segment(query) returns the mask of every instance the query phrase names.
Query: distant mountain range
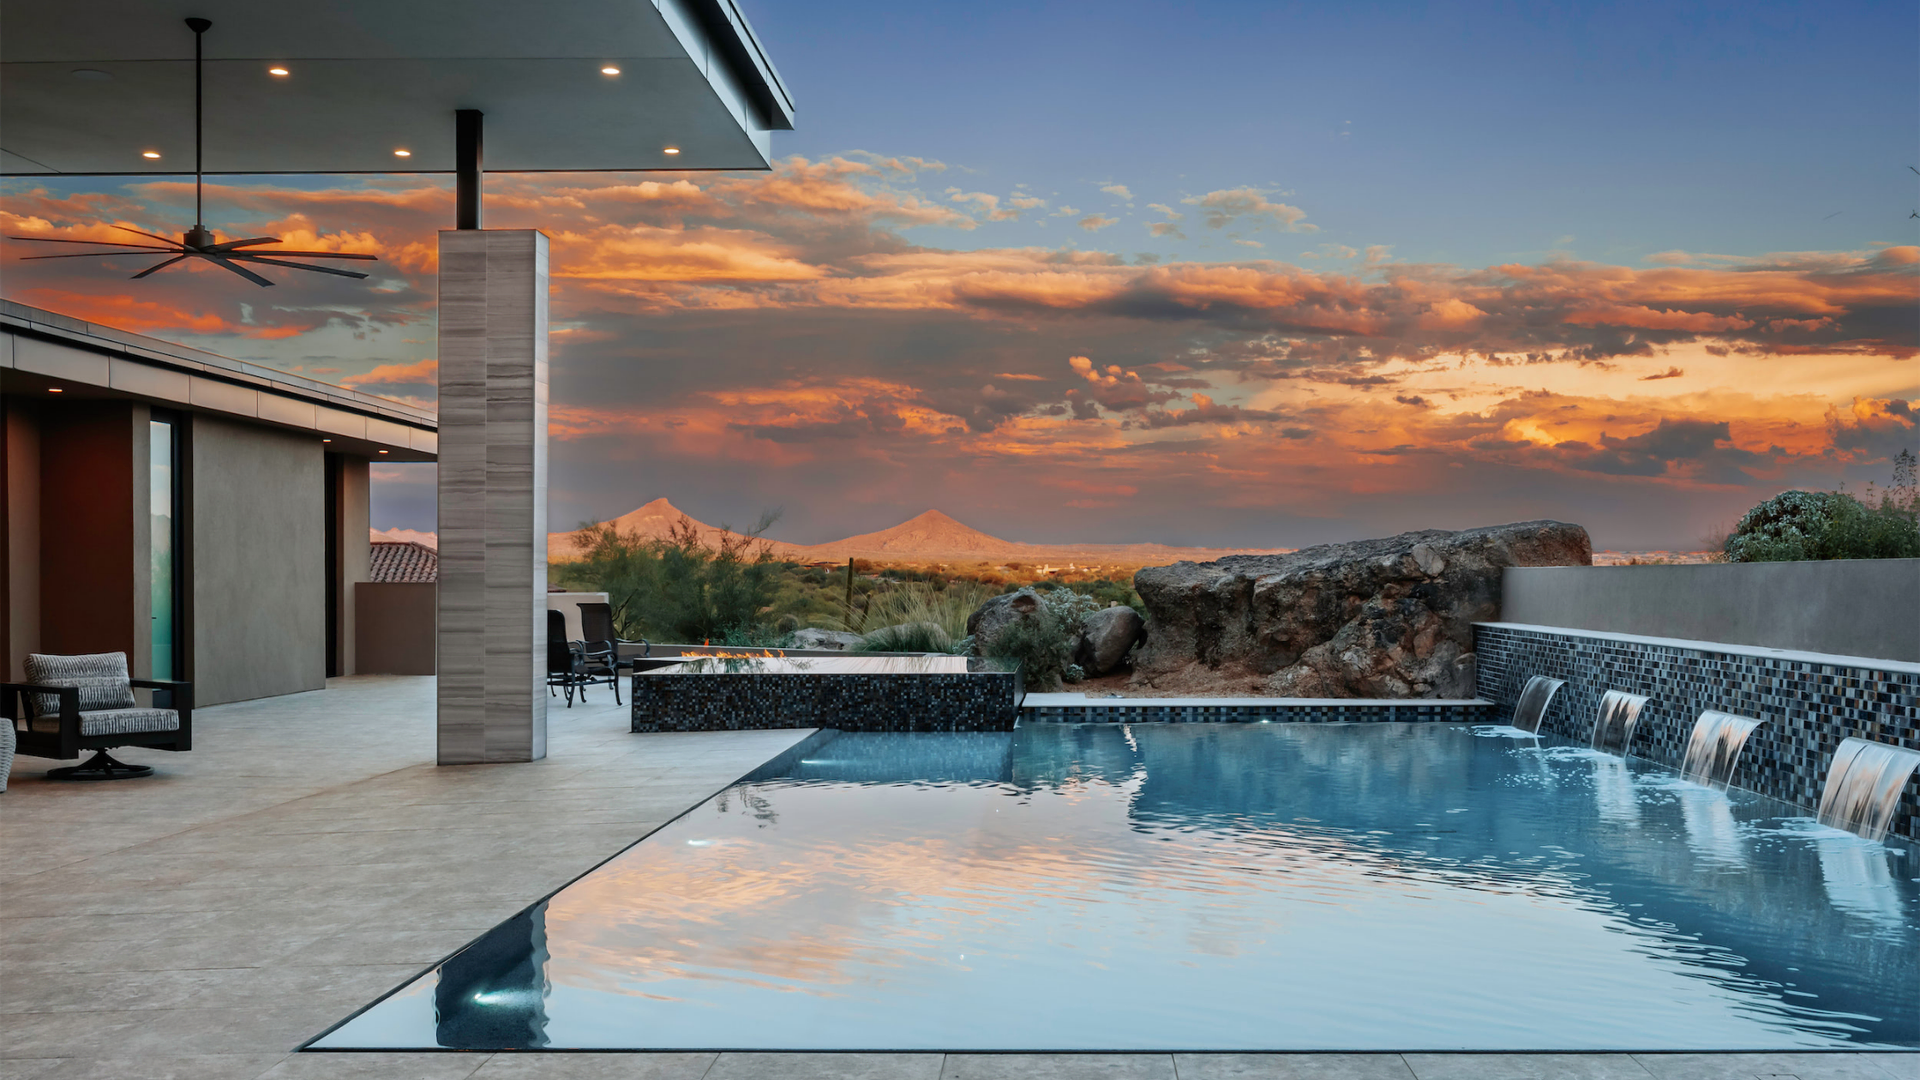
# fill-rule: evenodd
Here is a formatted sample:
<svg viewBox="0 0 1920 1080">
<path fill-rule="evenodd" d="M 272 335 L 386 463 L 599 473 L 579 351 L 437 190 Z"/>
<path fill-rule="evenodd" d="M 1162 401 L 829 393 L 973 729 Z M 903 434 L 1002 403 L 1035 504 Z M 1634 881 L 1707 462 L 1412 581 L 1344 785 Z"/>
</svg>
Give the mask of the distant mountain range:
<svg viewBox="0 0 1920 1080">
<path fill-rule="evenodd" d="M 1102 545 L 1037 545 L 1005 541 L 968 526 L 939 511 L 931 510 L 892 528 L 819 545 L 801 545 L 772 541 L 774 557 L 799 562 L 836 561 L 858 556 L 876 561 L 969 563 L 1013 561 L 1081 565 L 1160 565 L 1184 560 L 1206 561 L 1230 554 L 1284 551 L 1292 549 L 1238 549 L 1180 548 L 1154 544 Z M 662 497 L 612 521 L 621 533 L 663 540 L 684 514 Z M 1692 563 L 1712 561 L 1712 552 L 1596 550 L 1595 566 L 1651 562 Z M 580 532 L 549 533 L 549 558 L 569 561 L 581 555 Z M 405 529 L 371 530 L 372 541 L 413 541 L 437 549 L 437 533 Z M 705 543 L 714 547 L 724 530 L 688 518 Z"/>
<path fill-rule="evenodd" d="M 1263 553 L 1288 549 L 1181 548 L 1158 544 L 1030 544 L 1004 540 L 975 529 L 938 510 L 930 510 L 891 528 L 810 546 L 770 540 L 774 558 L 799 562 L 843 562 L 849 558 L 864 558 L 879 562 L 1006 563 L 1010 561 L 1056 565 L 1152 565 L 1186 560 L 1203 561 L 1240 553 Z M 618 533 L 663 540 L 683 518 L 691 523 L 704 542 L 714 546 L 726 531 L 692 519 L 661 497 L 611 521 Z M 571 560 L 583 554 L 583 532 L 549 533 L 549 558 Z"/>
</svg>

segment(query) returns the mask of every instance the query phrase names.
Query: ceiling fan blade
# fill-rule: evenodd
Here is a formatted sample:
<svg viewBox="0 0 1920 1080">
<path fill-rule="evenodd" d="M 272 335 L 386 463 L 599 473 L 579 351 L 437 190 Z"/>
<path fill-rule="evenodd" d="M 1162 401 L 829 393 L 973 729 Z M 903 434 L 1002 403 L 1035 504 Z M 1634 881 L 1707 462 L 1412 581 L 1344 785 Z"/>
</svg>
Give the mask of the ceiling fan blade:
<svg viewBox="0 0 1920 1080">
<path fill-rule="evenodd" d="M 238 248 L 263 244 L 280 242 L 278 238 L 269 237 L 234 240 L 213 245 L 205 250 L 213 252 L 224 252 Z"/>
<path fill-rule="evenodd" d="M 239 265 L 230 258 L 219 256 L 207 256 L 210 261 L 227 269 L 263 287 L 272 287 L 273 282 Z"/>
<path fill-rule="evenodd" d="M 28 261 L 52 259 L 103 257 L 119 255 L 136 255 L 151 257 L 156 251 L 164 252 L 168 249 L 153 249 L 151 250 L 112 251 L 65 254 L 42 256 L 24 256 L 18 261 Z"/>
<path fill-rule="evenodd" d="M 284 267 L 359 279 L 368 278 L 367 274 L 343 270 L 335 268 L 288 261 L 262 256 L 235 255 L 230 258 L 266 265 Z"/>
<path fill-rule="evenodd" d="M 253 252 L 248 254 L 276 257 L 285 256 L 320 257 L 327 258 L 378 261 L 378 256 L 366 254 L 321 251 L 281 250 L 266 252 Z"/>
<path fill-rule="evenodd" d="M 180 246 L 178 242 L 166 237 L 123 226 L 111 226 L 114 228 L 163 241 L 163 242 Z"/>
<path fill-rule="evenodd" d="M 112 241 L 77 240 L 72 239 L 23 236 L 8 236 L 7 239 L 35 242 L 52 242 L 78 244 L 108 245 L 146 250 L 169 251 L 181 250 L 183 246 L 173 242 L 167 247 L 160 247 L 153 245 L 139 245 L 126 242 Z"/>
<path fill-rule="evenodd" d="M 190 257 L 182 253 L 133 275 L 131 279 L 135 280 L 146 277 L 160 270 Z"/>
</svg>

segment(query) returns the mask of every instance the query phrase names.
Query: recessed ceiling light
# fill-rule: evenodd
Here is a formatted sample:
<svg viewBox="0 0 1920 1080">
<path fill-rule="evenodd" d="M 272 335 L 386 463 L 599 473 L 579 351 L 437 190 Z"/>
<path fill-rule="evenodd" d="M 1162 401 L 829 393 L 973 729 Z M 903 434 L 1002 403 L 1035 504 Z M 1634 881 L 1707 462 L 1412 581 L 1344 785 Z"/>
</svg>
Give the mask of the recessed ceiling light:
<svg viewBox="0 0 1920 1080">
<path fill-rule="evenodd" d="M 663 153 L 670 155 L 677 155 L 682 151 L 677 147 L 667 147 L 663 149 Z"/>
<path fill-rule="evenodd" d="M 270 75 L 278 77 L 283 77 L 289 75 L 289 70 L 284 67 L 277 66 L 268 69 Z"/>
<path fill-rule="evenodd" d="M 602 74 L 610 76 L 616 76 L 621 74 L 621 69 L 616 66 L 608 65 L 600 69 Z"/>
<path fill-rule="evenodd" d="M 390 453 L 385 449 L 380 449 L 377 453 L 384 454 Z"/>
<path fill-rule="evenodd" d="M 70 73 L 73 78 L 88 81 L 109 81 L 114 78 L 110 73 L 95 69 L 73 69 Z"/>
<path fill-rule="evenodd" d="M 158 160 L 162 155 L 156 151 L 145 151 L 141 155 L 147 159 L 153 159 Z"/>
<path fill-rule="evenodd" d="M 50 393 L 60 393 L 64 392 L 64 388 L 54 387 L 50 387 L 49 390 Z"/>
<path fill-rule="evenodd" d="M 393 151 L 395 156 L 404 158 L 411 156 L 411 151 L 404 149 L 397 149 Z"/>
<path fill-rule="evenodd" d="M 330 438 L 323 438 L 322 443 L 331 443 L 333 440 Z"/>
</svg>

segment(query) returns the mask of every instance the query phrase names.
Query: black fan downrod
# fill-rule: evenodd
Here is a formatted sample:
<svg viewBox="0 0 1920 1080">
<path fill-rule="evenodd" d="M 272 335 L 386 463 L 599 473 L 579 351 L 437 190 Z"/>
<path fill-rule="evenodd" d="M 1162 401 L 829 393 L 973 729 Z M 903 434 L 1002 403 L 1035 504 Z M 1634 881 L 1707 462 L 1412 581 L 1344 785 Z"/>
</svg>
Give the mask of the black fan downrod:
<svg viewBox="0 0 1920 1080">
<path fill-rule="evenodd" d="M 376 256 L 356 253 L 284 250 L 256 251 L 260 245 L 281 243 L 278 238 L 262 237 L 221 242 L 204 224 L 203 199 L 203 64 L 203 34 L 213 26 L 210 20 L 194 17 L 184 21 L 195 36 L 195 134 L 195 224 L 179 241 L 123 226 L 111 227 L 159 241 L 161 245 L 23 236 L 12 236 L 8 239 L 36 242 L 79 244 L 119 249 L 67 254 L 22 257 L 21 261 L 161 254 L 170 257 L 131 276 L 139 280 L 188 259 L 202 259 L 226 269 L 264 288 L 275 282 L 240 264 L 280 267 L 364 280 L 368 274 L 324 266 L 286 260 L 287 256 L 328 259 L 378 261 Z"/>
</svg>

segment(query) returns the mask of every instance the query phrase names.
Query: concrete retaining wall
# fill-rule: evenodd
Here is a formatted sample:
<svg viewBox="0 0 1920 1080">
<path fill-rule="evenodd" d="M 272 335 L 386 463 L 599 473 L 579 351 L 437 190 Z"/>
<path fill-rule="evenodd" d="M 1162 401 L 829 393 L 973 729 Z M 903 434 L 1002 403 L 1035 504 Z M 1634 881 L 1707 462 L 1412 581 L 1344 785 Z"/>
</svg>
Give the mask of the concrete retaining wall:
<svg viewBox="0 0 1920 1080">
<path fill-rule="evenodd" d="M 1503 572 L 1501 621 L 1913 662 L 1920 660 L 1920 559 L 1617 567 L 1510 567 Z"/>
</svg>

